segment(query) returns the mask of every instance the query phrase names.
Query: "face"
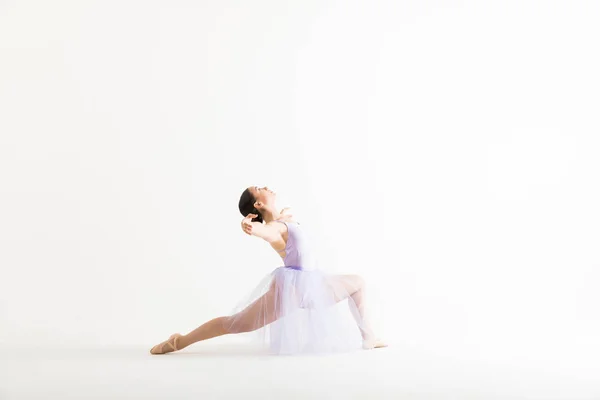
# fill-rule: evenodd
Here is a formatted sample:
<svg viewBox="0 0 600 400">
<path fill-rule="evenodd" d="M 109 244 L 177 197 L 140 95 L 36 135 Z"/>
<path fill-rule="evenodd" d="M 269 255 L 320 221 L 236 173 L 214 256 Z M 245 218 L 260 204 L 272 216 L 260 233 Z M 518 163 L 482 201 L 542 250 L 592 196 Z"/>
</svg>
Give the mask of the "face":
<svg viewBox="0 0 600 400">
<path fill-rule="evenodd" d="M 267 187 L 252 186 L 247 189 L 252 193 L 256 200 L 255 207 L 260 208 L 264 208 L 265 206 L 269 206 L 273 205 L 275 201 L 276 193 L 271 190 Z"/>
</svg>

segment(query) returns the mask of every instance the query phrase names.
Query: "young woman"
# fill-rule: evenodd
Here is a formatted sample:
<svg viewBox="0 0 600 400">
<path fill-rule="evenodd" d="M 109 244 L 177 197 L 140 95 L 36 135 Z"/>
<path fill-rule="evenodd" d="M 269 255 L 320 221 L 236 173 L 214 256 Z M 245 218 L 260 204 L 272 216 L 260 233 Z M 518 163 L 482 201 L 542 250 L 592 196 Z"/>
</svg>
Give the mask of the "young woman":
<svg viewBox="0 0 600 400">
<path fill-rule="evenodd" d="M 288 208 L 278 211 L 275 204 L 276 194 L 266 187 L 250 186 L 242 193 L 238 208 L 244 217 L 241 224 L 244 233 L 264 239 L 282 258 L 284 265 L 277 268 L 265 277 L 246 300 L 242 302 L 230 315 L 212 319 L 185 335 L 173 334 L 165 341 L 151 348 L 151 354 L 164 354 L 182 349 L 196 342 L 223 335 L 256 331 L 274 354 L 290 354 L 308 352 L 328 352 L 349 350 L 361 347 L 367 349 L 386 347 L 385 343 L 375 336 L 365 318 L 365 282 L 359 275 L 329 275 L 319 270 L 312 255 L 307 236 L 299 223 L 295 222 Z M 358 328 L 348 329 L 337 303 L 347 299 L 350 311 Z"/>
</svg>

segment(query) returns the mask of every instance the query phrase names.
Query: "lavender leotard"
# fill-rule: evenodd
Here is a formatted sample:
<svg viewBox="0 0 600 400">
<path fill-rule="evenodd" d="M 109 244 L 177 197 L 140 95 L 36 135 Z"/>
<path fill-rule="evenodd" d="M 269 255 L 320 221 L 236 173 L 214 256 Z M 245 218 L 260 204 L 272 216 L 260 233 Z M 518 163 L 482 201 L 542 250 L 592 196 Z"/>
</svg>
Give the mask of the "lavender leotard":
<svg viewBox="0 0 600 400">
<path fill-rule="evenodd" d="M 298 270 L 302 270 L 306 267 L 309 261 L 308 256 L 309 253 L 308 248 L 308 244 L 304 233 L 297 222 L 288 222 L 279 220 L 275 220 L 284 223 L 288 228 L 288 239 L 286 243 L 284 263 L 285 268 Z"/>
<path fill-rule="evenodd" d="M 352 316 L 361 316 L 355 302 L 349 300 L 350 315 L 345 307 L 334 307 L 340 299 L 352 299 L 342 278 L 324 273 L 318 266 L 317 251 L 313 241 L 315 237 L 309 227 L 302 227 L 296 222 L 276 220 L 287 225 L 288 234 L 282 266 L 277 267 L 262 279 L 245 301 L 239 303 L 232 313 L 232 321 L 227 328 L 231 332 L 246 332 L 248 326 L 259 326 L 259 339 L 262 344 L 268 343 L 270 350 L 276 354 L 287 354 L 311 352 L 328 352 L 361 348 L 362 341 L 360 331 L 363 321 L 357 321 L 359 329 L 353 328 Z M 265 317 L 274 315 L 277 317 L 271 322 L 265 324 Z M 249 306 L 252 311 L 249 315 L 247 311 Z M 266 296 L 268 291 L 272 291 L 272 295 Z M 272 300 L 265 302 L 265 297 Z"/>
</svg>

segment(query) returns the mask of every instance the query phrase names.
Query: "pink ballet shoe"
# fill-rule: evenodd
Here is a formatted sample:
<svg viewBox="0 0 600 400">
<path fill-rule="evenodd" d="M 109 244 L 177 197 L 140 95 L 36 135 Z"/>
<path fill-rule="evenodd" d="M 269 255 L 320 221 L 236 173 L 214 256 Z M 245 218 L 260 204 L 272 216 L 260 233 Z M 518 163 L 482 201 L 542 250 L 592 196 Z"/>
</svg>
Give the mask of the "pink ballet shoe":
<svg viewBox="0 0 600 400">
<path fill-rule="evenodd" d="M 177 349 L 177 339 L 183 335 L 176 333 L 169 337 L 169 339 L 159 344 L 154 346 L 150 351 L 151 354 L 163 354 L 179 350 Z M 168 346 L 166 350 L 165 346 Z"/>
<path fill-rule="evenodd" d="M 363 349 L 367 349 L 367 350 L 386 347 L 389 345 L 380 339 L 365 339 L 367 340 L 363 340 Z"/>
</svg>

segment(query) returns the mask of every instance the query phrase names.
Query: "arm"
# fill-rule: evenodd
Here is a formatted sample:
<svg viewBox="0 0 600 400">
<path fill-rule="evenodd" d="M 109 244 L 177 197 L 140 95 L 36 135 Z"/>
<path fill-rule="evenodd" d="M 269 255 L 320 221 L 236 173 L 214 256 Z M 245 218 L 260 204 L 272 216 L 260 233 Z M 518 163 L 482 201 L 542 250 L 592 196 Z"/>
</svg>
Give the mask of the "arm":
<svg viewBox="0 0 600 400">
<path fill-rule="evenodd" d="M 270 243 L 274 243 L 282 239 L 280 228 L 274 224 L 265 224 L 258 222 L 251 222 L 251 235 L 259 237 Z"/>
<path fill-rule="evenodd" d="M 276 224 L 266 224 L 259 222 L 251 222 L 252 218 L 256 217 L 256 214 L 250 214 L 242 220 L 242 229 L 246 234 L 259 237 L 270 243 L 280 242 L 282 238 L 281 231 L 281 227 Z"/>
</svg>

